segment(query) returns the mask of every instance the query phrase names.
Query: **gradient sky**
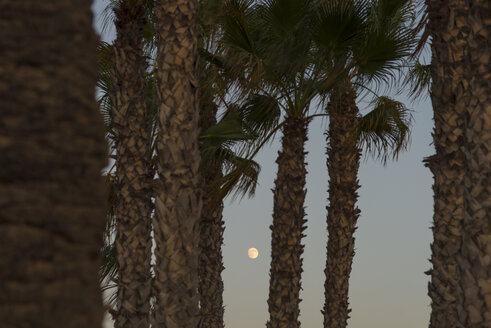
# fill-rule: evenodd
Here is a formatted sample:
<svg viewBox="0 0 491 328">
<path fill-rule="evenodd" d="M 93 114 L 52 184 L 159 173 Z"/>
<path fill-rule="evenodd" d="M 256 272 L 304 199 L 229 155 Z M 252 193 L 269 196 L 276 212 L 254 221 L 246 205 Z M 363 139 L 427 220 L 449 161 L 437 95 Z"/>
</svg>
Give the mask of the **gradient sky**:
<svg viewBox="0 0 491 328">
<path fill-rule="evenodd" d="M 349 328 L 411 328 L 428 326 L 430 310 L 427 289 L 428 277 L 423 273 L 429 269 L 432 213 L 433 209 L 432 178 L 429 170 L 422 163 L 423 158 L 434 153 L 431 143 L 431 133 L 433 125 L 431 104 L 428 98 L 412 103 L 402 96 L 395 96 L 414 111 L 415 120 L 409 151 L 402 154 L 397 162 L 390 162 L 384 167 L 370 158 L 362 161 L 359 175 L 360 185 L 358 206 L 361 210 L 355 244 L 356 250 L 350 282 L 350 297 L 351 318 L 348 322 Z M 223 274 L 224 285 L 225 323 L 228 328 L 239 328 L 264 327 L 268 318 L 267 305 L 269 274 L 271 231 L 273 198 L 272 191 L 277 168 L 275 161 L 280 141 L 279 134 L 274 143 L 259 154 L 257 160 L 261 165 L 261 173 L 255 198 L 225 202 L 224 218 L 226 223 L 225 242 L 223 249 L 225 270 Z M 302 282 L 301 323 L 304 328 L 322 327 L 323 318 L 320 311 L 323 306 L 327 235 L 326 224 L 326 213 L 328 178 L 326 164 L 326 142 L 323 134 L 327 126 L 327 120 L 311 122 L 307 147 L 307 191 L 306 202 L 307 224 Z M 101 22 L 100 15 L 109 0 L 94 0 L 95 28 L 100 32 Z M 255 246 L 259 251 L 259 257 L 253 261 L 247 257 L 247 249 Z M 114 38 L 114 30 L 109 29 L 101 37 L 108 42 Z M 358 102 L 362 113 L 366 111 L 367 103 Z"/>
</svg>

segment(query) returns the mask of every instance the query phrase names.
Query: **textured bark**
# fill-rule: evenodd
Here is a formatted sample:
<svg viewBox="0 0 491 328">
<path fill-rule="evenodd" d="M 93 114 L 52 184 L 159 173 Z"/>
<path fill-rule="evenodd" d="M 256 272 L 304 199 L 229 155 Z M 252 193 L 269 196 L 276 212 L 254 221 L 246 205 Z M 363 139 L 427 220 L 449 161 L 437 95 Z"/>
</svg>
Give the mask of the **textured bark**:
<svg viewBox="0 0 491 328">
<path fill-rule="evenodd" d="M 222 176 L 220 163 L 216 163 L 215 167 L 206 165 L 207 171 L 202 173 L 203 206 L 200 221 L 200 237 L 199 276 L 200 278 L 199 287 L 201 322 L 200 328 L 224 328 L 223 283 L 221 275 L 224 268 L 223 264 L 222 247 L 223 243 L 224 223 L 222 218 L 223 210 L 223 201 L 216 198 L 216 192 L 213 188 L 213 183 Z M 203 131 L 216 123 L 217 107 L 209 97 L 204 97 L 208 92 L 203 91 L 200 98 L 201 110 L 200 126 Z"/>
<path fill-rule="evenodd" d="M 157 91 L 159 99 L 159 127 L 160 133 L 157 145 L 159 158 L 158 163 L 159 182 L 156 194 L 156 218 L 154 222 L 156 249 L 155 254 L 156 258 L 154 287 L 156 295 L 155 311 L 152 316 L 152 326 L 158 328 L 196 328 L 199 320 L 198 273 L 199 241 L 199 221 L 201 209 L 201 199 L 199 189 L 199 168 L 200 160 L 198 140 L 199 135 L 198 126 L 199 113 L 197 89 L 197 0 L 162 0 L 155 3 L 155 10 L 157 29 Z"/>
<path fill-rule="evenodd" d="M 149 133 L 147 128 L 145 80 L 146 62 L 143 52 L 143 28 L 145 23 L 144 10 L 140 1 L 122 1 L 115 10 L 117 35 L 114 46 L 113 88 L 112 92 L 116 156 L 116 202 L 115 211 L 117 236 L 116 243 L 118 258 L 118 283 L 117 308 L 114 315 L 116 328 L 148 328 L 149 322 L 151 279 L 150 267 L 151 251 L 151 241 L 150 237 L 152 204 L 150 183 L 153 179 L 149 154 Z"/>
<path fill-rule="evenodd" d="M 305 184 L 306 170 L 304 145 L 307 139 L 307 128 L 308 122 L 301 118 L 288 118 L 283 130 L 282 149 L 279 153 L 276 162 L 278 166 L 277 177 L 275 181 L 273 219 L 273 224 L 269 227 L 272 231 L 272 245 L 268 307 L 270 318 L 266 325 L 269 328 L 296 328 L 301 326 L 298 320 L 300 297 L 302 265 L 303 261 L 301 257 L 304 247 L 301 242 L 306 225 L 304 203 L 306 193 Z"/>
<path fill-rule="evenodd" d="M 327 227 L 328 231 L 327 258 L 325 273 L 325 302 L 323 310 L 325 328 L 346 328 L 350 310 L 348 300 L 349 282 L 354 253 L 356 223 L 361 211 L 356 206 L 358 195 L 357 191 L 360 187 L 358 179 L 361 151 L 357 144 L 354 132 L 356 125 L 358 110 L 355 100 L 356 95 L 352 87 L 342 89 L 335 89 L 332 93 L 327 109 L 330 119 L 328 134 L 327 161 L 329 176 L 329 187 L 328 191 L 329 203 L 327 207 Z"/>
<path fill-rule="evenodd" d="M 465 108 L 465 148 L 464 209 L 462 247 L 457 259 L 460 275 L 459 286 L 462 291 L 462 299 L 459 303 L 459 321 L 462 327 L 471 328 L 491 328 L 491 322 L 491 65 L 490 61 L 491 51 L 491 2 L 488 0 L 466 1 L 468 7 L 462 6 L 466 10 L 465 23 L 458 31 L 465 31 L 465 45 L 468 56 L 464 59 L 464 78 L 461 82 L 465 87 L 467 100 Z"/>
<path fill-rule="evenodd" d="M 104 140 L 104 126 L 95 101 L 94 93 L 97 77 L 96 49 L 97 39 L 92 27 L 91 1 L 85 0 L 20 1 L 0 0 L 0 236 L 0 326 L 7 328 L 49 328 L 62 326 L 69 328 L 101 327 L 103 313 L 101 293 L 98 281 L 99 257 L 105 218 L 105 185 L 100 172 L 107 163 L 107 146 Z"/>
<path fill-rule="evenodd" d="M 428 288 L 428 293 L 432 301 L 430 323 L 430 328 L 449 328 L 458 327 L 458 301 L 460 292 L 458 287 L 459 275 L 457 263 L 457 255 L 461 246 L 461 228 L 464 212 L 464 181 L 465 167 L 464 150 L 465 113 L 469 86 L 465 79 L 463 67 L 468 55 L 465 39 L 469 37 L 469 30 L 461 28 L 466 24 L 467 5 L 461 0 L 428 0 L 429 28 L 432 39 L 432 85 L 431 96 L 434 112 L 435 128 L 433 134 L 436 154 L 427 159 L 427 164 L 434 176 L 434 203 L 432 256 L 431 257 L 432 268 L 428 273 L 432 276 Z"/>
</svg>

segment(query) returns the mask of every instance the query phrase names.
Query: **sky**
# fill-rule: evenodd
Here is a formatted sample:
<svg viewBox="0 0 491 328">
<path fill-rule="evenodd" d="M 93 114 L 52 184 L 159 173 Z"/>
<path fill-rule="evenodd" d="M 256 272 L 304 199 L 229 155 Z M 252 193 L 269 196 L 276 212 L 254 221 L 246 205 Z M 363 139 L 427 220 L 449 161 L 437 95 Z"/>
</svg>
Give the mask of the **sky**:
<svg viewBox="0 0 491 328">
<path fill-rule="evenodd" d="M 433 211 L 432 175 L 422 162 L 424 158 L 434 153 L 431 137 L 433 125 L 430 97 L 414 102 L 410 101 L 402 95 L 392 95 L 413 111 L 414 122 L 409 150 L 400 155 L 397 162 L 389 162 L 385 167 L 370 158 L 363 158 L 359 172 L 360 188 L 358 206 L 361 212 L 355 237 L 355 256 L 350 281 L 349 301 L 352 312 L 348 324 L 348 328 L 409 328 L 428 326 L 430 311 L 430 300 L 426 293 L 429 277 L 424 274 L 430 267 L 431 226 Z M 226 200 L 224 213 L 225 227 L 223 252 L 225 269 L 222 275 L 224 283 L 225 326 L 231 328 L 264 327 L 268 317 L 267 305 L 269 278 L 270 252 L 273 199 L 272 190 L 277 169 L 275 161 L 280 145 L 280 134 L 274 143 L 259 154 L 257 160 L 262 167 L 255 198 L 239 200 Z M 327 238 L 326 215 L 328 176 L 326 165 L 326 143 L 324 134 L 328 121 L 319 120 L 311 122 L 307 146 L 307 188 L 306 203 L 307 225 L 303 266 L 300 319 L 303 328 L 322 327 L 323 319 L 321 312 L 324 302 L 324 274 Z M 109 0 L 95 0 L 93 8 L 95 15 L 94 26 L 100 33 L 102 23 L 100 15 Z M 248 258 L 247 251 L 251 246 L 259 249 L 259 257 L 254 260 Z M 111 41 L 114 37 L 114 29 L 109 29 L 101 36 L 104 41 Z M 366 112 L 367 104 L 361 100 L 358 104 L 362 113 Z"/>
</svg>

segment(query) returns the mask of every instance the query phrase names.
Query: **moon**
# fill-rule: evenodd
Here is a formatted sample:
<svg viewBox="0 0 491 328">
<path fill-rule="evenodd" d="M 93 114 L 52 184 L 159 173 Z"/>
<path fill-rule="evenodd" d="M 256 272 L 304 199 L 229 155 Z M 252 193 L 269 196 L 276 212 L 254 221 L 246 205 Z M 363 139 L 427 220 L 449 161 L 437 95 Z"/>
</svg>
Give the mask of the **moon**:
<svg viewBox="0 0 491 328">
<path fill-rule="evenodd" d="M 259 253 L 257 249 L 255 248 L 250 248 L 248 251 L 248 257 L 252 259 L 256 259 L 258 257 Z"/>
</svg>

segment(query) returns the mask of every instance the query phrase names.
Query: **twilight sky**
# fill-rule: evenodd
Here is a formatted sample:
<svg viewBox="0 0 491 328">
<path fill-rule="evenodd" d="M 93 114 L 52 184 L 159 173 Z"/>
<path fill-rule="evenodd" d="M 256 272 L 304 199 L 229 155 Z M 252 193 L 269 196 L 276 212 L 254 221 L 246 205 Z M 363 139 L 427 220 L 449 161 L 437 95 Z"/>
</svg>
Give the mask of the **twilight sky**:
<svg viewBox="0 0 491 328">
<path fill-rule="evenodd" d="M 350 282 L 350 296 L 351 318 L 348 322 L 349 328 L 411 328 L 428 326 L 430 300 L 427 294 L 428 277 L 423 272 L 429 269 L 432 213 L 433 209 L 432 178 L 429 170 L 423 166 L 422 159 L 434 153 L 431 143 L 431 132 L 433 125 L 431 104 L 428 97 L 413 104 L 401 96 L 394 96 L 414 111 L 414 123 L 409 151 L 402 154 L 397 162 L 389 162 L 386 167 L 369 158 L 362 161 L 359 175 L 360 185 L 358 206 L 361 210 L 355 244 L 356 250 Z M 230 328 L 264 327 L 268 319 L 267 304 L 269 277 L 270 249 L 273 198 L 272 191 L 277 168 L 275 161 L 282 136 L 278 134 L 274 143 L 259 154 L 257 160 L 261 166 L 261 173 L 255 198 L 225 202 L 224 218 L 226 225 L 223 250 L 225 270 L 223 274 L 224 283 L 225 325 Z M 307 147 L 307 191 L 306 202 L 307 224 L 302 282 L 301 323 L 304 328 L 322 327 L 323 319 L 320 311 L 323 306 L 327 234 L 326 225 L 326 213 L 328 178 L 325 153 L 326 145 L 324 134 L 328 122 L 319 120 L 310 123 Z M 100 15 L 109 0 L 95 0 L 93 8 L 95 15 L 95 29 L 100 32 L 102 23 Z M 253 261 L 247 257 L 247 249 L 253 246 L 259 250 L 259 257 Z M 104 41 L 111 41 L 114 37 L 114 30 L 109 29 L 101 36 Z M 359 101 L 360 111 L 366 112 L 367 104 Z"/>
</svg>

